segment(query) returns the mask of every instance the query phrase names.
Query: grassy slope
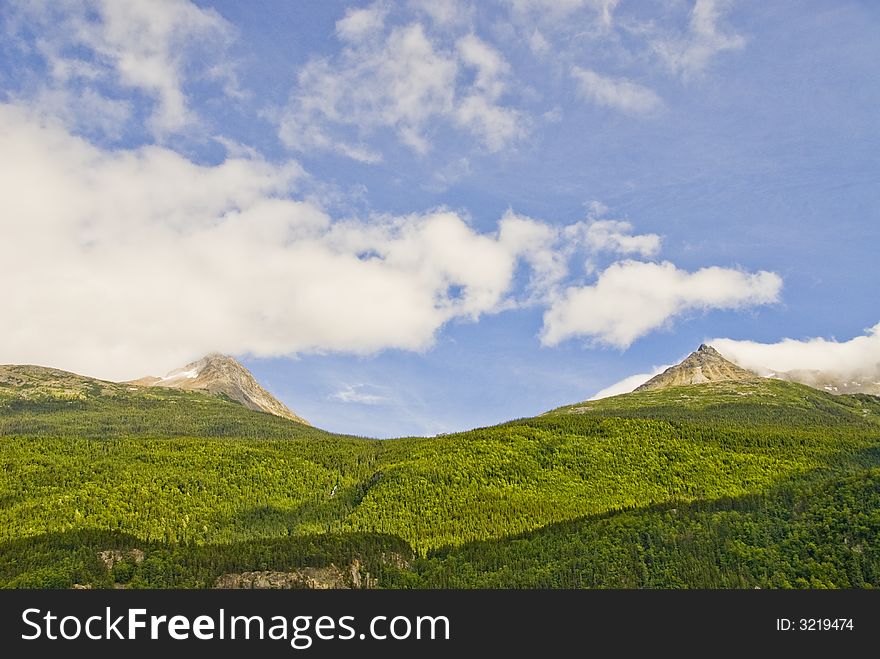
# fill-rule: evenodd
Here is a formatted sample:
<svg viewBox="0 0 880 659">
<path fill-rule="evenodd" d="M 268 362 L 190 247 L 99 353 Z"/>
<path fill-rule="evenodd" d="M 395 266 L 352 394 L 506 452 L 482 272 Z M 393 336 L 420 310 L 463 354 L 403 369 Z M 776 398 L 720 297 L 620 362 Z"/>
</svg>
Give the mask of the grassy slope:
<svg viewBox="0 0 880 659">
<path fill-rule="evenodd" d="M 185 542 L 225 556 L 218 564 L 247 568 L 248 542 L 292 543 L 289 555 L 300 555 L 295 543 L 314 533 L 366 533 L 368 538 L 400 537 L 424 556 L 418 576 L 388 574 L 386 584 L 449 585 L 443 562 L 466 560 L 471 583 L 511 584 L 474 558 L 473 546 L 491 563 L 509 551 L 506 538 L 529 532 L 555 534 L 547 525 L 569 522 L 611 541 L 599 518 L 655 522 L 663 505 L 688 510 L 700 503 L 822 488 L 827 479 L 848 478 L 880 464 L 880 398 L 835 397 L 795 384 L 765 381 L 743 385 L 703 385 L 636 394 L 563 408 L 540 417 L 443 437 L 379 441 L 335 436 L 197 393 L 73 384 L 59 391 L 37 384 L 23 400 L 20 386 L 0 386 L 0 544 L 0 557 L 19 556 L 27 545 L 62 548 L 79 534 L 97 531 L 130 535 L 172 553 L 177 565 L 206 563 L 179 545 Z M 0 580 L 9 584 L 44 583 L 46 575 L 70 583 L 74 567 L 55 568 L 48 548 L 42 564 L 0 560 Z M 538 585 L 556 570 L 567 570 L 538 539 L 522 559 L 545 577 L 530 576 L 523 583 Z M 177 583 L 208 585 L 207 573 L 182 568 Z M 762 498 L 760 504 L 785 518 L 785 504 Z M 620 583 L 639 585 L 654 583 L 629 577 Z M 556 575 L 552 583 L 572 583 Z"/>
</svg>

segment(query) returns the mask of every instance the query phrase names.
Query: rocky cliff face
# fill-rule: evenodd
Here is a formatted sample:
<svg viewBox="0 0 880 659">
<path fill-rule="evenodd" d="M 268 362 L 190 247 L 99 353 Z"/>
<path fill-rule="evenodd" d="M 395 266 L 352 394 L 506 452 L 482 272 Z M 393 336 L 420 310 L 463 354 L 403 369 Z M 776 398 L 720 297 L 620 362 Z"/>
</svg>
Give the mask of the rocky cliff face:
<svg viewBox="0 0 880 659">
<path fill-rule="evenodd" d="M 256 571 L 221 575 L 216 581 L 214 587 L 220 589 L 364 589 L 374 587 L 374 581 L 369 573 L 363 572 L 361 563 L 356 558 L 347 568 L 341 569 L 332 563 L 326 567 L 306 567 L 288 572 L 276 571 Z"/>
<path fill-rule="evenodd" d="M 205 391 L 217 395 L 224 395 L 250 409 L 266 412 L 301 423 L 309 425 L 307 421 L 294 413 L 262 387 L 248 370 L 233 358 L 214 353 L 171 372 L 162 378 L 146 377 L 128 383 L 133 385 L 172 388 L 186 390 Z"/>
<path fill-rule="evenodd" d="M 758 375 L 739 366 L 725 359 L 712 346 L 702 345 L 694 352 L 679 364 L 668 369 L 638 387 L 633 391 L 644 391 L 660 389 L 669 387 L 723 381 L 746 381 L 759 379 Z"/>
</svg>

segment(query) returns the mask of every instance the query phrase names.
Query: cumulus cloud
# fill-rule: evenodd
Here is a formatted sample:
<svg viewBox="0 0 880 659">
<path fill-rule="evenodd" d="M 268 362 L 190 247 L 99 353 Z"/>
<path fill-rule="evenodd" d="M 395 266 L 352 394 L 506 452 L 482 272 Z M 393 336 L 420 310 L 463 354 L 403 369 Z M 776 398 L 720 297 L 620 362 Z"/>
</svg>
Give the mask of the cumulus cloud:
<svg viewBox="0 0 880 659">
<path fill-rule="evenodd" d="M 527 289 L 526 300 L 532 303 L 543 303 L 546 298 L 552 295 L 559 283 L 568 273 L 567 261 L 573 249 L 573 244 L 565 240 L 567 227 L 559 227 L 542 223 L 523 215 L 516 214 L 509 209 L 502 218 L 499 239 L 509 250 L 523 254 L 523 259 L 530 267 L 531 271 Z"/>
<path fill-rule="evenodd" d="M 726 338 L 712 339 L 711 344 L 728 359 L 744 367 L 766 375 L 772 372 L 782 372 L 796 370 L 818 370 L 844 378 L 877 377 L 880 381 L 880 323 L 866 330 L 865 334 L 846 341 L 840 341 L 818 337 L 804 340 L 786 338 L 776 343 L 764 343 Z"/>
<path fill-rule="evenodd" d="M 13 246 L 0 261 L 5 316 L 14 320 L 0 328 L 0 362 L 49 364 L 97 376 L 120 379 L 164 372 L 207 351 L 273 356 L 319 351 L 340 351 L 364 354 L 390 348 L 420 351 L 431 346 L 440 327 L 454 319 L 478 320 L 482 315 L 525 304 L 549 304 L 542 339 L 549 346 L 574 335 L 591 336 L 621 347 L 690 308 L 735 308 L 772 301 L 778 293 L 779 277 L 769 273 L 750 274 L 713 267 L 689 274 L 668 263 L 618 262 L 602 272 L 593 286 L 562 288 L 572 254 L 608 249 L 618 252 L 653 253 L 657 237 L 634 235 L 627 223 L 594 220 L 565 227 L 506 212 L 493 232 L 478 232 L 459 214 L 441 209 L 418 214 L 338 220 L 329 216 L 318 204 L 295 198 L 304 173 L 296 163 L 276 165 L 244 151 L 218 165 L 199 165 L 164 147 L 104 150 L 17 105 L 0 103 L 0 175 L 7 191 L 0 199 L 0 243 Z"/>
<path fill-rule="evenodd" d="M 654 49 L 671 71 L 686 79 L 704 72 L 714 57 L 721 52 L 742 49 L 745 44 L 745 38 L 739 34 L 723 32 L 720 24 L 723 15 L 731 4 L 732 0 L 696 0 L 690 16 L 687 33 L 677 37 L 664 37 L 656 39 L 653 43 Z"/>
<path fill-rule="evenodd" d="M 775 301 L 781 284 L 777 275 L 713 268 L 687 273 L 668 263 L 617 262 L 603 271 L 592 286 L 563 288 L 573 254 L 653 254 L 660 243 L 658 236 L 635 234 L 628 222 L 592 219 L 564 227 L 507 212 L 491 232 L 478 232 L 460 214 L 442 209 L 403 216 L 375 216 L 364 219 L 333 219 L 315 202 L 296 199 L 304 173 L 296 163 L 272 164 L 245 150 L 217 165 L 199 165 L 164 147 L 105 150 L 16 104 L 0 104 L 0 176 L 7 190 L 0 198 L 0 243 L 13 246 L 0 261 L 5 316 L 15 320 L 0 327 L 0 362 L 49 364 L 92 375 L 120 379 L 164 372 L 210 350 L 267 357 L 328 350 L 365 354 L 387 349 L 422 350 L 431 346 L 439 329 L 454 319 L 478 320 L 480 316 L 523 305 L 549 305 L 541 341 L 550 346 L 572 336 L 590 336 L 621 348 L 690 308 L 738 308 Z"/>
<path fill-rule="evenodd" d="M 32 47 L 45 59 L 48 75 L 39 93 L 51 100 L 52 95 L 67 95 L 69 101 L 79 97 L 88 101 L 85 106 L 72 102 L 63 103 L 69 124 L 93 128 L 95 107 L 102 116 L 103 127 L 111 136 L 131 113 L 103 89 L 109 84 L 146 94 L 154 103 L 147 122 L 148 128 L 159 137 L 182 131 L 197 120 L 188 100 L 185 85 L 194 74 L 220 81 L 228 92 L 235 87 L 231 68 L 216 63 L 223 60 L 221 52 L 233 39 L 232 27 L 214 10 L 201 8 L 187 0 L 67 0 L 60 2 L 14 2 L 5 20 L 14 33 L 39 32 Z M 211 60 L 210 68 L 199 63 Z"/>
<path fill-rule="evenodd" d="M 255 156 L 231 158 L 216 166 L 199 165 L 161 146 L 112 151 L 100 149 L 55 124 L 36 119 L 26 108 L 2 103 L 0 111 L 0 175 L 7 191 L 0 198 L 0 243 L 11 246 L 0 263 L 0 277 L 5 282 L 4 313 L 8 321 L 0 330 L 0 362 L 49 364 L 115 380 L 165 371 L 209 350 L 265 356 L 314 351 L 373 352 L 388 348 L 420 350 L 430 346 L 439 328 L 454 318 L 476 319 L 509 306 L 516 271 L 524 264 L 542 278 L 553 265 L 553 243 L 560 229 L 523 217 L 503 217 L 494 233 L 478 233 L 457 213 L 442 210 L 400 217 L 335 220 L 314 203 L 293 199 L 303 171 L 296 164 L 273 165 Z"/>
<path fill-rule="evenodd" d="M 297 151 L 330 150 L 363 162 L 372 163 L 381 160 L 381 154 L 366 146 L 365 139 L 381 128 L 393 132 L 401 142 L 423 155 L 431 148 L 429 132 L 440 121 L 476 136 L 488 151 L 497 151 L 525 134 L 527 120 L 520 111 L 503 103 L 501 98 L 508 92 L 509 66 L 499 52 L 472 33 L 462 37 L 454 45 L 446 46 L 431 37 L 420 22 L 381 30 L 380 9 L 374 7 L 345 15 L 337 26 L 338 33 L 348 41 L 338 57 L 313 59 L 302 70 L 288 105 L 281 117 L 279 135 L 287 146 Z"/>
<path fill-rule="evenodd" d="M 615 347 L 626 348 L 638 338 L 664 325 L 676 317 L 690 310 L 735 309 L 777 302 L 783 281 L 774 273 L 763 271 L 752 274 L 729 268 L 710 267 L 691 272 L 680 269 L 670 262 L 654 263 L 626 260 L 614 264 L 602 271 L 593 285 L 579 287 L 570 287 L 545 312 L 541 340 L 544 345 L 553 346 L 570 337 L 587 337 Z"/>
<path fill-rule="evenodd" d="M 577 89 L 582 97 L 592 103 L 634 115 L 651 113 L 662 107 L 662 99 L 651 89 L 623 78 L 617 78 L 601 75 L 591 70 L 579 67 L 572 67 L 571 74 L 577 82 Z"/>
</svg>

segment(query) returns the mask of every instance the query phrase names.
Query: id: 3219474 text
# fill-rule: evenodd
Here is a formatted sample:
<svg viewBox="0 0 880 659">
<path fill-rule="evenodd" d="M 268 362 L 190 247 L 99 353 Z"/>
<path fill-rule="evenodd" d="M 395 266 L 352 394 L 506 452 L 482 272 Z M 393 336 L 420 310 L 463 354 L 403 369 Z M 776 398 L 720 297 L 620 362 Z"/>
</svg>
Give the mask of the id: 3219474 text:
<svg viewBox="0 0 880 659">
<path fill-rule="evenodd" d="M 779 631 L 852 631 L 854 627 L 853 619 L 848 618 L 776 618 L 776 629 Z"/>
</svg>

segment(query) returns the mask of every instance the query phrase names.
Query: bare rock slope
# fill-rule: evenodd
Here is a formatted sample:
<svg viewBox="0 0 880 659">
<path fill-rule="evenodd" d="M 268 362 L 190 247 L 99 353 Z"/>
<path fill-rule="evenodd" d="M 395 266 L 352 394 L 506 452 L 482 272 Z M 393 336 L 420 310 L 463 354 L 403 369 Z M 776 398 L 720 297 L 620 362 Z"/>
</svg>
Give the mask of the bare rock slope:
<svg viewBox="0 0 880 659">
<path fill-rule="evenodd" d="M 248 370 L 232 357 L 214 353 L 173 371 L 163 377 L 146 377 L 128 383 L 140 386 L 161 387 L 194 391 L 204 391 L 217 395 L 224 395 L 252 410 L 266 412 L 304 424 L 310 425 L 307 421 L 294 413 L 262 387 Z"/>
<path fill-rule="evenodd" d="M 667 369 L 638 387 L 633 391 L 646 391 L 660 389 L 669 387 L 723 381 L 747 381 L 760 379 L 758 375 L 731 362 L 723 357 L 713 348 L 704 344 L 679 364 Z"/>
</svg>

